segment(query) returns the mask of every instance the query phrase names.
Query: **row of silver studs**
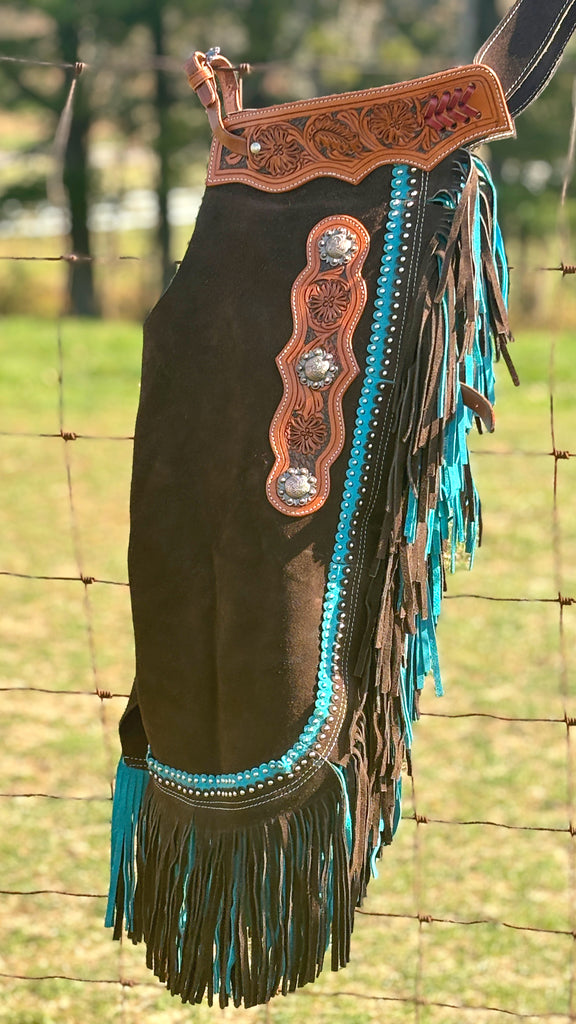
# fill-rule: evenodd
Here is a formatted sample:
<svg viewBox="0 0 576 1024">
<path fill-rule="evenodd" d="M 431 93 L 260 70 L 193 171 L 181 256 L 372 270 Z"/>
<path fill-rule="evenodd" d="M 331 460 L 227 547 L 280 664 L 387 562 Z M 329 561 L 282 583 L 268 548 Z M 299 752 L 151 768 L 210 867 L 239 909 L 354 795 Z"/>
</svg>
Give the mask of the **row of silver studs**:
<svg viewBox="0 0 576 1024">
<path fill-rule="evenodd" d="M 296 743 L 281 758 L 242 772 L 216 775 L 183 772 L 162 764 L 148 751 L 148 769 L 159 785 L 194 802 L 228 802 L 236 797 L 246 803 L 258 803 L 270 798 L 276 789 L 304 779 L 316 770 L 318 760 L 327 757 L 327 748 L 345 711 L 344 694 L 340 665 L 343 636 L 346 624 L 346 598 L 356 532 L 356 521 L 364 504 L 383 389 L 394 382 L 388 379 L 388 370 L 398 327 L 399 300 L 411 234 L 416 179 L 411 177 L 417 170 L 401 165 L 393 169 L 391 198 L 379 278 L 377 284 L 374 316 L 363 384 L 342 503 L 340 520 L 327 584 L 322 629 L 322 649 L 314 713 Z M 395 290 L 389 291 L 392 280 Z"/>
<path fill-rule="evenodd" d="M 385 388 L 394 383 L 389 377 L 390 360 L 399 325 L 400 289 L 406 269 L 408 245 L 411 234 L 416 181 L 414 168 L 398 165 L 392 171 L 392 189 L 379 277 L 377 284 L 372 330 L 367 353 L 365 376 L 360 398 L 344 490 L 334 552 L 329 572 L 323 618 L 320 678 L 332 678 L 340 672 L 341 648 L 347 621 L 346 600 L 358 519 L 364 504 L 373 455 L 373 450 Z"/>
</svg>

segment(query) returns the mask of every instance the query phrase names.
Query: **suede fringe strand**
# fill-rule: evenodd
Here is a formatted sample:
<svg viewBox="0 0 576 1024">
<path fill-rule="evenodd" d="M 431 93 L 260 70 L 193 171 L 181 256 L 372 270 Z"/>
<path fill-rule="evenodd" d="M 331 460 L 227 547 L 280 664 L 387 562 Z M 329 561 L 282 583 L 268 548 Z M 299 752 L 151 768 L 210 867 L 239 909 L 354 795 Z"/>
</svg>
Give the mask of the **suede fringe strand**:
<svg viewBox="0 0 576 1024">
<path fill-rule="evenodd" d="M 464 547 L 471 561 L 480 533 L 480 505 L 470 471 L 466 438 L 475 418 L 463 403 L 461 383 L 469 385 L 493 402 L 493 360 L 502 356 L 509 365 L 506 262 L 496 218 L 494 191 L 486 168 L 473 157 L 455 167 L 455 190 L 441 192 L 432 200 L 444 207 L 446 229 L 433 237 L 420 274 L 420 287 L 413 304 L 409 336 L 416 339 L 414 359 L 397 394 L 392 435 L 395 443 L 377 555 L 367 596 L 367 627 L 355 675 L 362 681 L 352 715 L 348 759 L 328 772 L 316 792 L 301 806 L 241 827 L 234 827 L 234 810 L 205 814 L 149 781 L 147 772 L 120 764 L 113 812 L 112 879 L 107 919 L 119 937 L 124 919 L 130 939 L 146 942 L 148 967 L 183 1001 L 254 1006 L 313 981 L 321 970 L 329 943 L 334 971 L 348 962 L 355 906 L 361 902 L 382 846 L 391 842 L 400 817 L 401 771 L 409 764 L 413 722 L 418 716 L 418 696 L 427 672 L 433 671 L 438 693 L 441 689 L 435 633 L 445 582 L 445 565 L 453 569 L 458 547 Z"/>
<path fill-rule="evenodd" d="M 518 381 L 506 347 L 511 339 L 507 317 L 507 263 L 497 222 L 495 193 L 487 168 L 472 156 L 468 166 L 457 164 L 455 171 L 461 182 L 458 190 L 441 192 L 432 200 L 446 209 L 446 230 L 433 236 L 422 271 L 408 332 L 417 339 L 414 360 L 406 374 L 393 415 L 394 450 L 378 551 L 371 573 L 373 578 L 367 597 L 368 625 L 355 672 L 363 680 L 358 711 L 352 726 L 349 786 L 358 775 L 359 761 L 370 788 L 363 800 L 364 827 L 356 832 L 353 860 L 357 868 L 364 861 L 361 900 L 382 846 L 390 843 L 399 819 L 399 783 L 403 766 L 410 770 L 412 723 L 418 716 L 418 697 L 426 675 L 433 672 L 437 694 L 442 692 L 435 632 L 446 579 L 446 566 L 453 571 L 459 547 L 465 549 L 471 565 L 475 548 L 481 537 L 480 501 L 471 475 L 466 437 L 474 422 L 474 414 L 464 406 L 461 383 L 471 385 L 491 403 L 494 399 L 493 361 L 503 357 L 516 384 Z"/>
<path fill-rule="evenodd" d="M 266 1002 L 279 991 L 284 994 L 314 980 L 322 969 L 326 950 L 331 942 L 331 967 L 335 970 L 348 964 L 354 907 L 349 881 L 349 827 L 346 796 L 339 773 L 333 772 L 318 792 L 303 807 L 243 828 L 234 829 L 227 811 L 225 831 L 195 821 L 194 810 L 150 783 L 141 808 L 136 857 L 137 882 L 131 912 L 127 912 L 122 883 L 116 891 L 116 931 L 121 930 L 124 914 L 128 935 L 134 942 L 146 941 L 148 968 L 184 1002 L 202 1002 L 251 1006 Z M 129 841 L 123 845 L 125 874 L 131 851 Z"/>
</svg>

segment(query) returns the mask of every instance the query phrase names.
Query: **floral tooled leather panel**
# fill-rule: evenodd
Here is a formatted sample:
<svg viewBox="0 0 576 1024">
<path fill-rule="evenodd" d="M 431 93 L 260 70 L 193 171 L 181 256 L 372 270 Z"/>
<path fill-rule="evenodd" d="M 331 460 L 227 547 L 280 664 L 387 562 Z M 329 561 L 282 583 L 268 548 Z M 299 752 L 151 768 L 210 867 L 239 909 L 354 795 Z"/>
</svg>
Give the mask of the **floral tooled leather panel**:
<svg viewBox="0 0 576 1024">
<path fill-rule="evenodd" d="M 350 215 L 326 217 L 311 230 L 307 243 L 307 265 L 295 281 L 292 290 L 293 334 L 275 360 L 283 380 L 283 396 L 270 426 L 270 443 L 275 456 L 275 464 L 267 480 L 266 491 L 271 504 L 286 515 L 299 517 L 315 511 L 324 504 L 330 488 L 330 467 L 341 451 L 344 444 L 343 395 L 359 371 L 352 347 L 353 332 L 366 303 L 366 285 L 360 273 L 370 245 L 370 236 L 362 224 Z"/>
<path fill-rule="evenodd" d="M 247 140 L 248 156 L 230 152 L 215 136 L 212 143 L 207 180 L 208 186 L 228 182 L 243 182 L 265 191 L 278 192 L 290 190 L 316 177 L 332 176 L 355 184 L 381 164 L 406 163 L 428 170 L 457 148 L 477 141 L 514 135 L 514 127 L 499 80 L 491 68 L 480 65 L 471 65 L 401 84 L 289 103 L 258 110 L 248 110 L 230 114 L 225 120 L 226 130 Z"/>
</svg>

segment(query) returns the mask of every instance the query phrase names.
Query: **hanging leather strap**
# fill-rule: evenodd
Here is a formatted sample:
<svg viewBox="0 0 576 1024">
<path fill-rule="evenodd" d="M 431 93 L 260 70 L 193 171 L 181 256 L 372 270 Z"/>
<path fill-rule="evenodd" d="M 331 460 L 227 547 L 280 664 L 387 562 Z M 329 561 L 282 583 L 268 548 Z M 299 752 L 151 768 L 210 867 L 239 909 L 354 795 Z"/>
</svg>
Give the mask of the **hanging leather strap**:
<svg viewBox="0 0 576 1024">
<path fill-rule="evenodd" d="M 513 6 L 475 56 L 474 62 L 491 66 L 496 72 L 503 86 L 509 109 L 513 117 L 523 111 L 543 90 L 552 76 L 561 57 L 565 47 L 576 27 L 576 0 L 518 0 Z"/>
<path fill-rule="evenodd" d="M 247 144 L 246 139 L 229 132 L 223 123 L 220 97 L 216 81 L 217 76 L 223 95 L 225 115 L 241 109 L 241 96 L 239 80 L 230 62 L 220 54 L 210 57 L 199 51 L 195 51 L 185 63 L 185 69 L 190 86 L 194 89 L 206 110 L 212 131 L 218 140 L 232 152 L 247 156 Z"/>
</svg>

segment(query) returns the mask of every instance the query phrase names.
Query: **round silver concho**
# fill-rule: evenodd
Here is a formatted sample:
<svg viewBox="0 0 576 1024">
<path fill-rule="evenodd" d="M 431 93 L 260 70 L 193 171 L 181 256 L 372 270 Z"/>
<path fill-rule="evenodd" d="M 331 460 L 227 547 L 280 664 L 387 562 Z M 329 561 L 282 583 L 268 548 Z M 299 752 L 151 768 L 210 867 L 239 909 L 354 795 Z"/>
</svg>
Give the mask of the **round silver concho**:
<svg viewBox="0 0 576 1024">
<path fill-rule="evenodd" d="M 343 265 L 349 262 L 357 254 L 359 247 L 356 235 L 344 227 L 335 227 L 327 230 L 320 238 L 318 242 L 320 257 L 331 266 Z"/>
<path fill-rule="evenodd" d="M 315 496 L 317 492 L 317 478 L 306 468 L 297 468 L 291 467 L 279 476 L 277 484 L 277 493 L 281 500 L 289 506 L 302 506 L 308 504 Z"/>
<path fill-rule="evenodd" d="M 301 356 L 296 367 L 297 374 L 301 383 L 312 389 L 317 390 L 332 384 L 338 373 L 339 368 L 333 355 L 321 347 L 319 347 Z"/>
</svg>

